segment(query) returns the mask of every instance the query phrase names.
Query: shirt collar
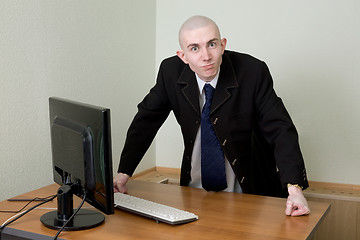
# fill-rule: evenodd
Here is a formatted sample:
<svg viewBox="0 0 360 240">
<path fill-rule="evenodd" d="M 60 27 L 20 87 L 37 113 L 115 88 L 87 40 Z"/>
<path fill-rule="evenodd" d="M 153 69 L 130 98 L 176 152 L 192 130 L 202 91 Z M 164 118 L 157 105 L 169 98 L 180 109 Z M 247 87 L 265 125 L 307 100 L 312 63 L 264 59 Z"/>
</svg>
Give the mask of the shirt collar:
<svg viewBox="0 0 360 240">
<path fill-rule="evenodd" d="M 209 82 L 204 82 L 206 81 L 201 80 L 197 74 L 195 73 L 199 89 L 200 95 L 203 91 L 204 85 L 207 83 L 209 83 L 212 87 L 216 88 L 216 87 L 218 80 L 220 71 L 220 69 L 214 79 Z"/>
</svg>

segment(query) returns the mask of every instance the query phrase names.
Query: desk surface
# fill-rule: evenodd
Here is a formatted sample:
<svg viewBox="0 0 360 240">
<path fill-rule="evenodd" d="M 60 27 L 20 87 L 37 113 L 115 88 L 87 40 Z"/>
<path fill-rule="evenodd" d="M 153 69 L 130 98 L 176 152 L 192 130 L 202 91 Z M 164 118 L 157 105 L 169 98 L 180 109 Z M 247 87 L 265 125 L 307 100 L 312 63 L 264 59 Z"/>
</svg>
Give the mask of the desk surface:
<svg viewBox="0 0 360 240">
<path fill-rule="evenodd" d="M 262 240 L 279 239 L 310 239 L 312 235 L 329 210 L 330 204 L 310 201 L 311 215 L 299 217 L 289 217 L 284 214 L 286 199 L 276 198 L 234 193 L 210 193 L 200 189 L 139 181 L 128 181 L 129 194 L 192 212 L 199 216 L 199 220 L 188 224 L 174 226 L 163 223 L 158 224 L 153 220 L 119 210 L 116 210 L 114 215 L 107 215 L 104 224 L 93 229 L 70 232 L 62 232 L 58 238 L 65 239 L 172 239 L 256 239 Z M 43 226 L 39 219 L 41 215 L 49 211 L 44 209 L 36 209 L 10 225 L 3 231 L 25 231 L 53 237 L 57 231 L 49 229 Z M 19 196 L 23 198 L 44 197 L 56 193 L 59 185 L 53 184 Z M 0 210 L 17 210 L 25 203 L 2 201 L 0 205 Z M 0 225 L 14 214 L 0 213 Z M 56 201 L 43 205 L 43 207 L 56 207 Z M 79 199 L 75 198 L 74 208 L 78 205 Z"/>
</svg>

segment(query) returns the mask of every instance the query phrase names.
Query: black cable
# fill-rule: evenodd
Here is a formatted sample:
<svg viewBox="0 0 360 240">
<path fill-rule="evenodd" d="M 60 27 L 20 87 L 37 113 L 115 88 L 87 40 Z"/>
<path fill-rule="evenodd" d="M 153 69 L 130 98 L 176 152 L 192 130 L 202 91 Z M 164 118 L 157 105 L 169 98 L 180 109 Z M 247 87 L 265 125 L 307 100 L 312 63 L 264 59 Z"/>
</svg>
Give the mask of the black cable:
<svg viewBox="0 0 360 240">
<path fill-rule="evenodd" d="M 39 198 L 37 197 L 32 199 L 26 198 L 15 198 L 7 199 L 7 201 L 19 202 L 22 201 L 20 202 L 27 201 L 25 202 L 34 201 L 43 201 L 47 199 L 49 197 L 43 198 Z"/>
<path fill-rule="evenodd" d="M 58 195 L 54 195 L 49 198 L 50 199 L 44 200 L 44 201 L 40 203 L 35 205 L 24 212 L 20 214 L 20 215 L 6 223 L 0 226 L 0 230 L 4 229 L 5 227 L 15 221 L 20 218 L 26 214 L 39 206 L 40 206 L 48 202 L 53 200 Z"/>
<path fill-rule="evenodd" d="M 24 209 L 31 203 L 35 201 L 45 201 L 54 196 L 55 196 L 57 195 L 52 195 L 44 198 L 40 198 L 38 197 L 31 199 L 8 199 L 8 201 L 29 201 L 26 205 L 19 210 L 0 210 L 1 213 L 18 213 L 22 211 Z"/>
<path fill-rule="evenodd" d="M 74 217 L 79 211 L 83 205 L 85 201 L 87 192 L 85 189 L 84 194 L 82 201 L 79 206 L 76 210 L 72 215 L 63 225 L 54 237 L 53 240 L 56 240 L 57 239 L 59 235 L 63 230 L 66 226 Z"/>
</svg>

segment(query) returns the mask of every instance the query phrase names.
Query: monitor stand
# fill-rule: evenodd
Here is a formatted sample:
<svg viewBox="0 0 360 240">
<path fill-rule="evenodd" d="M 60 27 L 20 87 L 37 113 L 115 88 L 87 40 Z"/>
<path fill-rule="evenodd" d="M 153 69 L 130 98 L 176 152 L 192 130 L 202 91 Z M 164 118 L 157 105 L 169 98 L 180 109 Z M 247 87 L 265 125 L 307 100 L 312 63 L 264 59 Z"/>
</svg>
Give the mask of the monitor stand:
<svg viewBox="0 0 360 240">
<path fill-rule="evenodd" d="M 61 229 L 68 220 L 72 215 L 74 211 L 73 206 L 73 190 L 71 185 L 65 184 L 60 187 L 57 193 L 57 202 L 58 200 L 57 210 L 49 212 L 41 216 L 40 221 L 47 227 L 53 229 Z M 101 213 L 93 210 L 84 209 L 80 209 L 74 217 L 64 228 L 65 231 L 69 231 L 82 230 L 92 228 L 97 226 L 103 223 L 106 217 Z"/>
</svg>

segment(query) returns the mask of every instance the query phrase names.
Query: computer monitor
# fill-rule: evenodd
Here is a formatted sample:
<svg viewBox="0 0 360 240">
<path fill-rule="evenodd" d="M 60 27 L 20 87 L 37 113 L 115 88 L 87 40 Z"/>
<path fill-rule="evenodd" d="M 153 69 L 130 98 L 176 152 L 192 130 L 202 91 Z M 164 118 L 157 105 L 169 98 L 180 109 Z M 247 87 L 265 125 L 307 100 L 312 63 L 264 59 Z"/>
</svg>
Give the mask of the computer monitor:
<svg viewBox="0 0 360 240">
<path fill-rule="evenodd" d="M 57 195 L 58 209 L 43 215 L 40 220 L 46 226 L 53 229 L 57 229 L 62 228 L 65 222 L 70 218 L 74 211 L 73 207 L 73 194 L 85 199 L 90 204 L 101 211 L 106 214 L 114 214 L 113 189 L 112 159 L 110 120 L 110 110 L 105 108 L 95 106 L 59 98 L 51 97 L 49 101 L 50 125 L 52 155 L 53 171 L 54 181 L 60 185 Z M 66 225 L 65 230 L 80 230 L 98 226 L 104 221 L 105 215 L 95 210 L 81 209 L 70 222 Z"/>
</svg>

